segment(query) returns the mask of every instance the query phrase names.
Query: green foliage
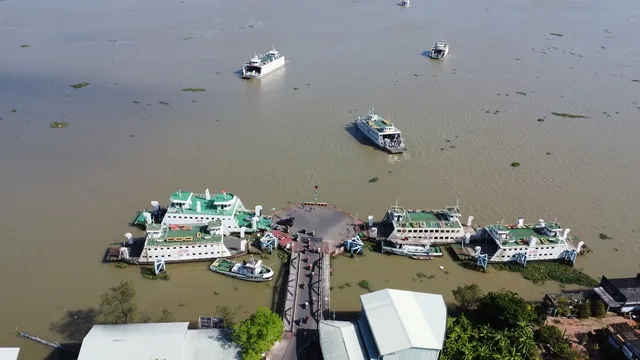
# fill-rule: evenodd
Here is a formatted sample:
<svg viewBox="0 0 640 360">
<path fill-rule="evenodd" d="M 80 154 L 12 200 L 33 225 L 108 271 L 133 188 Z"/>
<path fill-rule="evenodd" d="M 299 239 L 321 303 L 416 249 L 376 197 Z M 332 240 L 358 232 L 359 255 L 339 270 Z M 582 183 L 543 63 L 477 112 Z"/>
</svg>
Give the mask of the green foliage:
<svg viewBox="0 0 640 360">
<path fill-rule="evenodd" d="M 165 308 L 164 307 L 160 315 L 156 322 L 161 323 L 175 322 L 176 321 L 175 317 L 172 312 Z"/>
<path fill-rule="evenodd" d="M 493 328 L 499 330 L 513 329 L 518 327 L 519 324 L 528 322 L 533 319 L 534 315 L 531 308 L 517 293 L 505 290 L 497 292 L 490 292 L 481 299 L 475 312 L 475 316 L 480 324 L 487 324 Z"/>
<path fill-rule="evenodd" d="M 578 305 L 578 309 L 577 314 L 578 318 L 583 319 L 589 318 L 591 315 L 591 305 L 589 301 L 583 301 Z"/>
<path fill-rule="evenodd" d="M 358 283 L 358 286 L 370 292 L 372 291 L 371 287 L 367 280 L 363 280 Z M 349 283 L 348 283 L 349 284 L 348 286 L 352 285 Z"/>
<path fill-rule="evenodd" d="M 607 312 L 605 304 L 602 300 L 598 299 L 591 302 L 591 306 L 592 316 L 599 318 L 601 318 L 605 316 Z"/>
<path fill-rule="evenodd" d="M 518 162 L 512 162 L 511 165 L 513 167 L 519 167 L 520 165 L 520 163 Z"/>
<path fill-rule="evenodd" d="M 96 318 L 96 323 L 101 324 L 125 324 L 135 322 L 137 311 L 137 306 L 135 302 L 135 290 L 130 281 L 122 281 L 119 285 L 108 289 L 108 291 L 102 294 L 98 310 L 98 314 Z"/>
<path fill-rule="evenodd" d="M 584 358 L 579 352 L 571 348 L 570 342 L 564 338 L 562 331 L 558 327 L 551 325 L 542 325 L 535 331 L 534 336 L 536 341 L 546 345 L 552 349 L 553 353 L 552 359 L 557 360 L 580 360 Z"/>
<path fill-rule="evenodd" d="M 71 85 L 71 87 L 75 89 L 79 89 L 87 86 L 91 84 L 87 82 L 82 82 L 80 83 L 79 83 Z"/>
<path fill-rule="evenodd" d="M 447 335 L 440 360 L 461 360 L 526 359 L 540 359 L 535 345 L 533 332 L 529 326 L 523 323 L 513 330 L 507 331 L 496 330 L 486 325 L 474 325 L 462 314 L 459 318 L 447 318 Z"/>
<path fill-rule="evenodd" d="M 226 329 L 230 329 L 234 327 L 236 320 L 237 312 L 226 305 L 217 305 L 215 312 L 215 316 L 223 319 L 224 326 Z"/>
<path fill-rule="evenodd" d="M 243 360 L 261 360 L 261 354 L 267 352 L 273 345 L 277 341 L 281 339 L 284 328 L 284 324 L 279 316 L 266 307 L 261 307 L 253 314 L 248 318 L 237 324 L 233 328 L 233 341 L 241 347 L 243 351 Z"/>
<path fill-rule="evenodd" d="M 492 267 L 498 270 L 506 270 L 516 272 L 521 272 L 523 277 L 539 285 L 544 284 L 545 281 L 552 280 L 565 284 L 574 284 L 589 287 L 597 286 L 598 282 L 584 273 L 568 265 L 552 261 L 538 261 L 536 262 L 528 262 L 526 268 L 516 263 L 493 264 Z"/>
<path fill-rule="evenodd" d="M 475 310 L 484 294 L 481 289 L 477 284 L 473 284 L 469 285 L 458 286 L 458 287 L 452 291 L 454 298 L 462 310 Z"/>
<path fill-rule="evenodd" d="M 64 128 L 68 126 L 68 123 L 64 122 L 56 122 L 58 121 L 50 123 L 50 128 Z"/>
</svg>

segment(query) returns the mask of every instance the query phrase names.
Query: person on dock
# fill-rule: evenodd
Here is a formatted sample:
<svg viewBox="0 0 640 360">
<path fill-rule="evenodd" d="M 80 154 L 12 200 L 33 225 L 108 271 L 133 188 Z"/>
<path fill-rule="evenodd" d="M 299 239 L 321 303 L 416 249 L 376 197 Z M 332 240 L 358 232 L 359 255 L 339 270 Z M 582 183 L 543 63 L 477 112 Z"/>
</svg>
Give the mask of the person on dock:
<svg viewBox="0 0 640 360">
<path fill-rule="evenodd" d="M 307 301 L 305 301 L 304 306 L 306 308 L 310 307 L 309 306 L 309 302 Z"/>
</svg>

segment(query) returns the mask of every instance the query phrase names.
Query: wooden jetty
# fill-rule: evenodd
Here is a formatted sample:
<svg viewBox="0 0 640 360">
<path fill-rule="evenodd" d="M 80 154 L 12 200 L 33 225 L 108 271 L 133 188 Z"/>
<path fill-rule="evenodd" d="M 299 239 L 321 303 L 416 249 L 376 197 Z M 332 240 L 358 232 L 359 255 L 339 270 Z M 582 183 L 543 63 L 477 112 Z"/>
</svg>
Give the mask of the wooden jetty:
<svg viewBox="0 0 640 360">
<path fill-rule="evenodd" d="M 17 327 L 16 326 L 16 331 L 19 336 L 22 337 L 29 339 L 33 341 L 37 342 L 55 349 L 62 349 L 62 346 L 57 342 L 52 342 L 48 341 L 36 336 L 29 334 L 28 333 L 19 331 Z"/>
</svg>

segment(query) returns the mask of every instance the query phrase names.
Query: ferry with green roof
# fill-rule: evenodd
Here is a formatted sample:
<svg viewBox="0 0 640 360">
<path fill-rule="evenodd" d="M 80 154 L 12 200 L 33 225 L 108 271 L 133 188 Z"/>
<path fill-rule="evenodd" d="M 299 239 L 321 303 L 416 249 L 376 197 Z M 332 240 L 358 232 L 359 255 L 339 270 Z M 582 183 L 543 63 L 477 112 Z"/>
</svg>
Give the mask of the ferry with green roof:
<svg viewBox="0 0 640 360">
<path fill-rule="evenodd" d="M 452 206 L 442 210 L 408 209 L 395 205 L 388 210 L 381 223 L 382 227 L 388 229 L 389 234 L 382 241 L 382 252 L 415 257 L 424 256 L 438 256 L 443 255 L 439 248 L 432 246 L 435 245 L 457 243 L 474 235 L 475 231 L 471 224 L 473 217 L 469 216 L 467 224 L 463 225 L 460 220 L 461 214 L 458 206 Z M 375 233 L 377 238 L 377 228 Z"/>
<path fill-rule="evenodd" d="M 253 58 L 243 65 L 242 74 L 242 78 L 247 79 L 261 78 L 268 74 L 285 65 L 285 59 L 284 55 L 277 51 L 275 47 L 270 51 L 261 55 L 256 54 Z"/>
<path fill-rule="evenodd" d="M 473 239 L 468 239 L 463 243 L 462 250 L 471 257 L 476 257 L 484 255 L 489 263 L 509 262 L 514 261 L 524 264 L 528 261 L 545 260 L 558 260 L 562 259 L 574 262 L 576 255 L 580 254 L 585 247 L 584 242 L 575 240 L 569 236 L 570 229 L 564 228 L 557 222 L 546 222 L 542 219 L 533 224 L 525 224 L 523 218 L 519 217 L 515 225 L 507 225 L 500 223 L 489 225 L 479 230 Z"/>
<path fill-rule="evenodd" d="M 122 261 L 137 264 L 154 264 L 158 259 L 168 263 L 206 261 L 245 254 L 247 249 L 247 240 L 240 238 L 225 235 L 226 232 L 221 220 L 213 220 L 206 224 L 174 224 L 154 223 L 146 225 L 146 236 L 144 241 L 134 241 L 131 233 L 125 234 L 126 242 L 112 245 L 107 256 L 107 260 L 114 261 Z"/>
<path fill-rule="evenodd" d="M 369 112 L 367 116 L 358 118 L 355 122 L 356 127 L 365 135 L 379 147 L 392 154 L 396 154 L 403 153 L 406 149 L 405 143 L 400 130 L 395 127 L 394 124 L 380 116 L 372 109 Z"/>
<path fill-rule="evenodd" d="M 157 201 L 151 201 L 152 210 L 140 212 L 134 221 L 134 225 L 147 226 L 153 224 L 172 225 L 207 224 L 212 221 L 221 221 L 225 234 L 238 233 L 242 232 L 253 233 L 271 229 L 271 219 L 261 215 L 262 206 L 256 206 L 253 211 L 247 209 L 237 196 L 224 190 L 217 194 L 211 194 L 207 188 L 204 193 L 197 193 L 179 190 L 171 195 L 168 207 L 161 207 Z"/>
</svg>

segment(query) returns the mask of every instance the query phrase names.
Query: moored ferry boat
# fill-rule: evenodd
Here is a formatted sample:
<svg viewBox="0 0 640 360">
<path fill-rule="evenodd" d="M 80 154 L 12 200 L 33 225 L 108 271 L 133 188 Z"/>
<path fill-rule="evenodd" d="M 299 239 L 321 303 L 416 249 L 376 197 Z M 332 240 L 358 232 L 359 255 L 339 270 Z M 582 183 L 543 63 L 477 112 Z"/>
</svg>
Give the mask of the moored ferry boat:
<svg viewBox="0 0 640 360">
<path fill-rule="evenodd" d="M 256 55 L 246 63 L 243 65 L 242 72 L 242 78 L 247 79 L 260 78 L 277 69 L 285 65 L 285 56 L 279 52 L 274 47 L 272 50 L 264 54 Z"/>
<path fill-rule="evenodd" d="M 397 205 L 391 207 L 385 215 L 380 225 L 387 228 L 388 236 L 381 242 L 381 251 L 398 255 L 411 256 L 442 256 L 440 248 L 431 246 L 435 244 L 447 244 L 456 243 L 471 237 L 476 232 L 471 225 L 473 217 L 469 217 L 467 224 L 463 225 L 460 221 L 461 214 L 457 205 L 440 210 L 406 209 Z M 379 233 L 376 228 L 375 234 Z"/>
<path fill-rule="evenodd" d="M 405 143 L 400 130 L 395 127 L 393 123 L 376 114 L 373 109 L 364 117 L 359 117 L 355 122 L 356 127 L 361 131 L 378 146 L 392 154 L 399 153 L 403 153 L 406 149 Z"/>
<path fill-rule="evenodd" d="M 207 188 L 203 194 L 179 190 L 171 195 L 168 207 L 161 207 L 157 201 L 152 201 L 153 210 L 140 212 L 134 222 L 135 225 L 147 226 L 154 224 L 172 225 L 207 224 L 212 221 L 221 221 L 225 234 L 240 233 L 250 233 L 269 230 L 271 225 L 271 218 L 260 215 L 263 207 L 259 205 L 252 211 L 248 210 L 237 196 L 224 190 L 217 194 L 211 194 Z"/>
<path fill-rule="evenodd" d="M 271 280 L 274 275 L 274 271 L 269 267 L 263 264 L 261 260 L 257 260 L 252 258 L 248 260 L 240 262 L 238 262 L 226 259 L 218 259 L 210 266 L 210 270 L 224 275 L 243 280 L 257 282 L 263 282 Z"/>
<path fill-rule="evenodd" d="M 106 260 L 123 261 L 136 264 L 153 264 L 157 260 L 162 260 L 167 263 L 178 262 L 209 261 L 215 259 L 238 255 L 246 253 L 247 241 L 242 239 L 225 235 L 225 230 L 220 220 L 210 221 L 207 225 L 199 224 L 147 224 L 146 236 L 143 242 L 133 240 L 130 233 L 125 234 L 127 239 L 126 243 L 112 245 Z"/>
<path fill-rule="evenodd" d="M 584 247 L 584 242 L 580 241 L 576 242 L 568 234 L 571 229 L 565 229 L 556 221 L 548 223 L 541 219 L 535 224 L 525 224 L 523 218 L 518 218 L 516 225 L 505 225 L 501 223 L 489 225 L 479 230 L 473 239 L 467 239 L 463 244 L 462 248 L 469 255 L 477 258 L 482 255 L 488 263 L 510 262 L 515 261 L 525 265 L 527 261 L 546 260 L 568 260 L 575 263 L 576 256 L 581 253 Z"/>
</svg>

